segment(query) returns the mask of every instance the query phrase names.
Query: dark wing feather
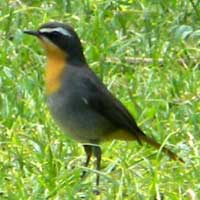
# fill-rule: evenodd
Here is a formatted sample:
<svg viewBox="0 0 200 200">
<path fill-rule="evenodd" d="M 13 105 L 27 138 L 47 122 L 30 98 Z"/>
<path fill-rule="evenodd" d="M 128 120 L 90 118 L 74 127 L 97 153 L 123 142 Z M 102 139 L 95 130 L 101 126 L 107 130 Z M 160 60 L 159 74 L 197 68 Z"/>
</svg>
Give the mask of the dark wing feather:
<svg viewBox="0 0 200 200">
<path fill-rule="evenodd" d="M 131 114 L 129 112 L 123 105 L 123 104 L 112 95 L 98 78 L 92 76 L 88 76 L 84 81 L 86 86 L 87 86 L 89 93 L 88 98 L 87 96 L 88 102 L 90 107 L 101 115 L 103 116 L 113 123 L 117 128 L 126 130 L 131 133 L 135 135 L 133 136 L 139 141 L 137 142 L 141 143 L 140 138 L 141 135 L 145 134 L 140 130 Z M 94 77 L 92 80 L 90 77 Z"/>
<path fill-rule="evenodd" d="M 120 129 L 124 129 L 133 134 L 133 135 L 141 145 L 141 140 L 146 142 L 157 149 L 160 149 L 167 154 L 168 154 L 168 156 L 174 160 L 178 160 L 182 162 L 184 162 L 184 161 L 169 149 L 165 147 L 164 147 L 153 139 L 145 135 L 140 129 L 137 125 L 134 119 L 129 112 L 123 105 L 123 104 L 114 97 L 106 88 L 103 84 L 96 76 L 92 71 L 88 70 L 88 73 L 85 73 L 84 79 L 83 82 L 87 89 L 88 93 L 87 99 L 90 107 L 96 112 L 106 118 L 118 128 Z"/>
</svg>

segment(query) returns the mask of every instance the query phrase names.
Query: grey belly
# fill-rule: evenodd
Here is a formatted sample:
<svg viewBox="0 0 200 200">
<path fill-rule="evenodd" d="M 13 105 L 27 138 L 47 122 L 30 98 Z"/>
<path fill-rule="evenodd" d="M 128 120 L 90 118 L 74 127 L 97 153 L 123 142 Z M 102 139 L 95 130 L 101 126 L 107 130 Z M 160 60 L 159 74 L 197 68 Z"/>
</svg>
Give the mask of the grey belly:
<svg viewBox="0 0 200 200">
<path fill-rule="evenodd" d="M 55 95 L 48 98 L 48 104 L 53 117 L 63 131 L 74 139 L 84 143 L 98 143 L 103 139 L 105 135 L 114 130 L 114 128 L 110 122 L 98 113 L 91 109 L 84 100 L 85 99 L 79 98 L 80 99 L 74 98 L 62 97 L 62 95 Z"/>
</svg>

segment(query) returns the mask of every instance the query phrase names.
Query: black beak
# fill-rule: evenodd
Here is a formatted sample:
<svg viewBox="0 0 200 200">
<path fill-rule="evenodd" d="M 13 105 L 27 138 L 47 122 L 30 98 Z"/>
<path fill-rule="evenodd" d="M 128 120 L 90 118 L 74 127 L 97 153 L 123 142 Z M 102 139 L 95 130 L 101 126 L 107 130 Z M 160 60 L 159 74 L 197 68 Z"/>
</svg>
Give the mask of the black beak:
<svg viewBox="0 0 200 200">
<path fill-rule="evenodd" d="M 40 35 L 39 31 L 29 30 L 23 32 L 26 34 L 27 34 L 39 37 Z"/>
</svg>

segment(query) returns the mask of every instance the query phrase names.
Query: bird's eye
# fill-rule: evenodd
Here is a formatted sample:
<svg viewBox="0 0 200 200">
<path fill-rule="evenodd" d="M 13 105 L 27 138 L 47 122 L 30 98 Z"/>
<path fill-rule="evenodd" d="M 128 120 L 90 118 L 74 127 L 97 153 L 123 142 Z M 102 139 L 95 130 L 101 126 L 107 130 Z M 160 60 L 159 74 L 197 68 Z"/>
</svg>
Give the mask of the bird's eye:
<svg viewBox="0 0 200 200">
<path fill-rule="evenodd" d="M 57 31 L 52 31 L 52 34 L 54 35 L 58 35 L 61 34 Z"/>
<path fill-rule="evenodd" d="M 50 32 L 40 32 L 40 34 L 50 37 L 51 36 L 56 36 L 61 34 L 57 31 L 52 31 Z"/>
</svg>

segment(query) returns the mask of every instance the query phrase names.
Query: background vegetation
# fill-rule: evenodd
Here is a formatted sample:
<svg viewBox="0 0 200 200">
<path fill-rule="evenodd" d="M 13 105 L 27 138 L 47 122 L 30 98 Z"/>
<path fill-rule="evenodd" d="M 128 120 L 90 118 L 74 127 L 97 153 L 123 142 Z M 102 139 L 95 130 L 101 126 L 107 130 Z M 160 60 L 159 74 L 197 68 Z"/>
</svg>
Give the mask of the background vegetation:
<svg viewBox="0 0 200 200">
<path fill-rule="evenodd" d="M 0 199 L 68 199 L 111 199 L 122 200 L 162 199 L 169 200 L 196 199 L 200 198 L 200 138 L 200 70 L 199 66 L 200 22 L 200 9 L 199 1 L 191 0 L 171 0 L 167 1 L 157 0 L 81 0 L 59 0 L 55 1 L 51 0 L 22 1 L 18 0 L 0 0 L 0 144 Z M 75 28 L 82 40 L 86 56 L 91 67 L 110 89 L 131 111 L 140 127 L 148 134 L 175 151 L 185 160 L 185 164 L 174 162 L 164 155 L 146 145 L 141 146 L 134 142 L 113 141 L 102 145 L 103 153 L 101 184 L 101 195 L 95 196 L 93 192 L 95 176 L 90 165 L 87 178 L 83 180 L 80 179 L 84 154 L 81 145 L 73 141 L 62 133 L 52 119 L 45 104 L 43 77 L 45 58 L 44 53 L 35 39 L 23 34 L 24 29 L 35 29 L 41 24 L 54 20 L 69 23 Z"/>
</svg>

